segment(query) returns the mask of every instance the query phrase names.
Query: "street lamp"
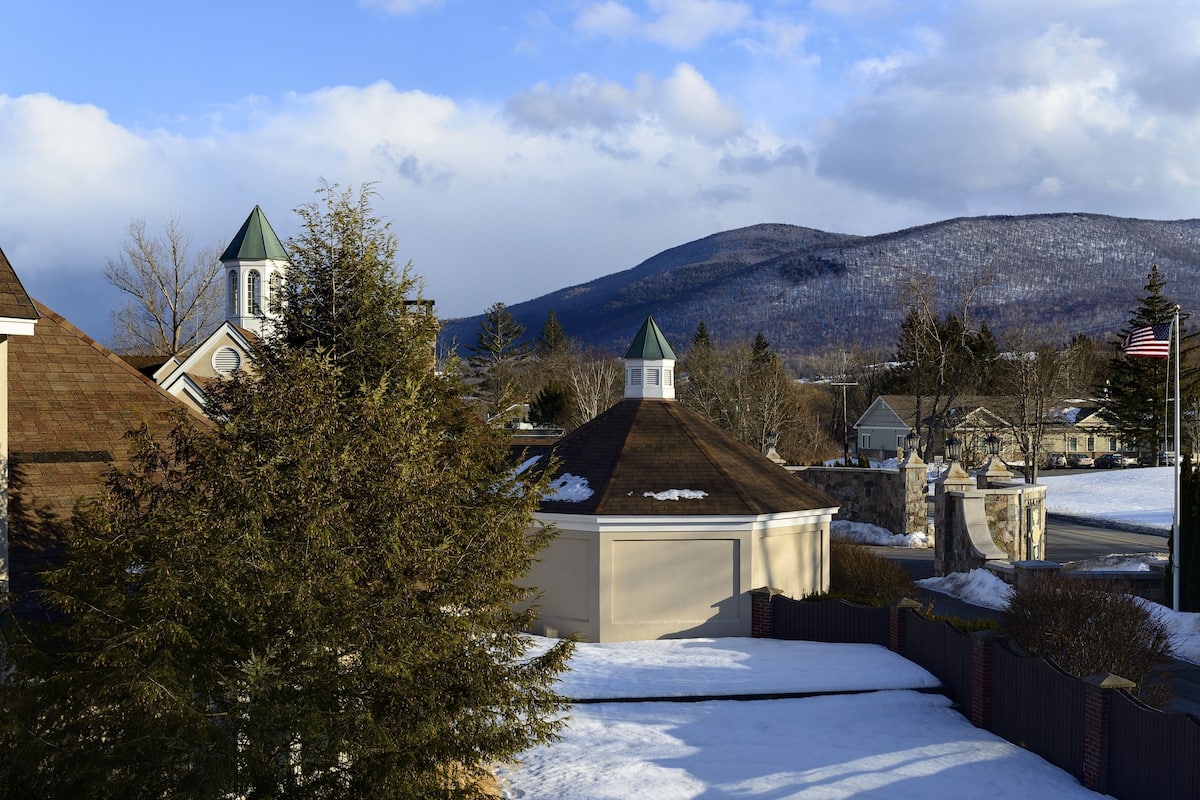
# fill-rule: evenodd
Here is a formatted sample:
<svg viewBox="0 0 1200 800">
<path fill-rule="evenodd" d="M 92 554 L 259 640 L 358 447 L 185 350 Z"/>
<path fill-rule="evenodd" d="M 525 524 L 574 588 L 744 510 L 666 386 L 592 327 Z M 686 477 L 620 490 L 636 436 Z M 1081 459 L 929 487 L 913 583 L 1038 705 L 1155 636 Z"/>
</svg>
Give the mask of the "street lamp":
<svg viewBox="0 0 1200 800">
<path fill-rule="evenodd" d="M 944 443 L 947 454 L 952 462 L 960 461 L 962 454 L 962 440 L 953 434 L 946 438 Z"/>
<path fill-rule="evenodd" d="M 999 457 L 1002 451 L 1003 439 L 992 431 L 984 440 L 986 452 L 992 457 Z"/>
<path fill-rule="evenodd" d="M 919 444 L 920 438 L 915 431 L 910 431 L 905 438 L 906 447 L 909 454 L 915 453 Z"/>
</svg>

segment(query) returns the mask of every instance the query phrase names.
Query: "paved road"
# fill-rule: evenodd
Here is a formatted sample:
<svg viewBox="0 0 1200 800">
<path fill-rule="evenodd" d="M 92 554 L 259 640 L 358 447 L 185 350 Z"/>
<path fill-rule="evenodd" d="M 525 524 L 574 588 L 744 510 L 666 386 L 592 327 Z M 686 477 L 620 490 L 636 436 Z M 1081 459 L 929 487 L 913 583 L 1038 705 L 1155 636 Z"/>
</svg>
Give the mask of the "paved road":
<svg viewBox="0 0 1200 800">
<path fill-rule="evenodd" d="M 1092 557 L 1117 554 L 1166 553 L 1169 545 L 1169 533 L 1151 534 L 1119 530 L 1049 516 L 1047 520 L 1047 555 L 1050 560 L 1063 562 L 1082 560 Z"/>
</svg>

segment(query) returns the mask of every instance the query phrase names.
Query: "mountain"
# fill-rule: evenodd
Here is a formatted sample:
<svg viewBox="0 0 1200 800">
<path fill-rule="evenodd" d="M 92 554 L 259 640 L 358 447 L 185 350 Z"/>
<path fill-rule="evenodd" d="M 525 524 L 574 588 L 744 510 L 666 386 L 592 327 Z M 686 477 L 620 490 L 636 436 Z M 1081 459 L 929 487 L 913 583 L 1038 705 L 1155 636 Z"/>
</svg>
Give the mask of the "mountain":
<svg viewBox="0 0 1200 800">
<path fill-rule="evenodd" d="M 701 319 L 717 341 L 750 342 L 760 331 L 778 353 L 800 354 L 844 344 L 891 350 L 907 305 L 906 286 L 915 278 L 934 286 L 941 314 L 961 306 L 962 293 L 978 283 L 971 312 L 998 331 L 1013 320 L 1051 332 L 1106 337 L 1124 326 L 1140 295 L 1151 265 L 1157 263 L 1168 280 L 1164 293 L 1188 310 L 1200 307 L 1200 220 L 1160 221 L 1067 213 L 1020 216 L 963 217 L 866 238 L 783 224 L 761 224 L 712 235 L 659 253 L 633 268 L 510 306 L 511 313 L 535 336 L 552 308 L 569 336 L 584 343 L 619 351 L 650 313 L 673 344 L 684 350 Z M 442 340 L 474 344 L 481 316 L 445 321 Z"/>
</svg>

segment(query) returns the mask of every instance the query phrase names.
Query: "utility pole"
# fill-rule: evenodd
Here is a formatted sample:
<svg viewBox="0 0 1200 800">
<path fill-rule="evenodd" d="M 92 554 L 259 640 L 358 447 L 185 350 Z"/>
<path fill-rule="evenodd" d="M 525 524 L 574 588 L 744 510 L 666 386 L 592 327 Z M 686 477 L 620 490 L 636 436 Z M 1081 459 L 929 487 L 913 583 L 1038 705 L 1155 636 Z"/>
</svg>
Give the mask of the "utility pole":
<svg viewBox="0 0 1200 800">
<path fill-rule="evenodd" d="M 848 427 L 847 404 L 847 391 L 848 387 L 860 385 L 856 382 L 851 382 L 843 381 L 841 382 L 831 382 L 831 386 L 842 388 L 843 400 L 842 406 L 843 416 L 843 433 L 844 457 L 843 463 L 849 466 L 849 440 Z"/>
</svg>

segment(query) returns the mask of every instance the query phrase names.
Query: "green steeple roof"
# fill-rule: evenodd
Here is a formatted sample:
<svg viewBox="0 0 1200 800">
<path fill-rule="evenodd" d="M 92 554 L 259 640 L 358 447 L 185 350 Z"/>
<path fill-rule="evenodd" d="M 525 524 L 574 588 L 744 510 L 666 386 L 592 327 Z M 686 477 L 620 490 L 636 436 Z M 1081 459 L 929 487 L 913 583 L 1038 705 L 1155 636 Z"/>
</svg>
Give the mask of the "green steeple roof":
<svg viewBox="0 0 1200 800">
<path fill-rule="evenodd" d="M 662 332 L 652 318 L 648 316 L 645 322 L 634 338 L 624 357 L 626 359 L 673 360 L 677 358 Z"/>
<path fill-rule="evenodd" d="M 288 257 L 281 242 L 270 225 L 260 207 L 256 205 L 220 258 L 221 262 L 237 260 L 272 260 L 287 261 Z"/>
</svg>

